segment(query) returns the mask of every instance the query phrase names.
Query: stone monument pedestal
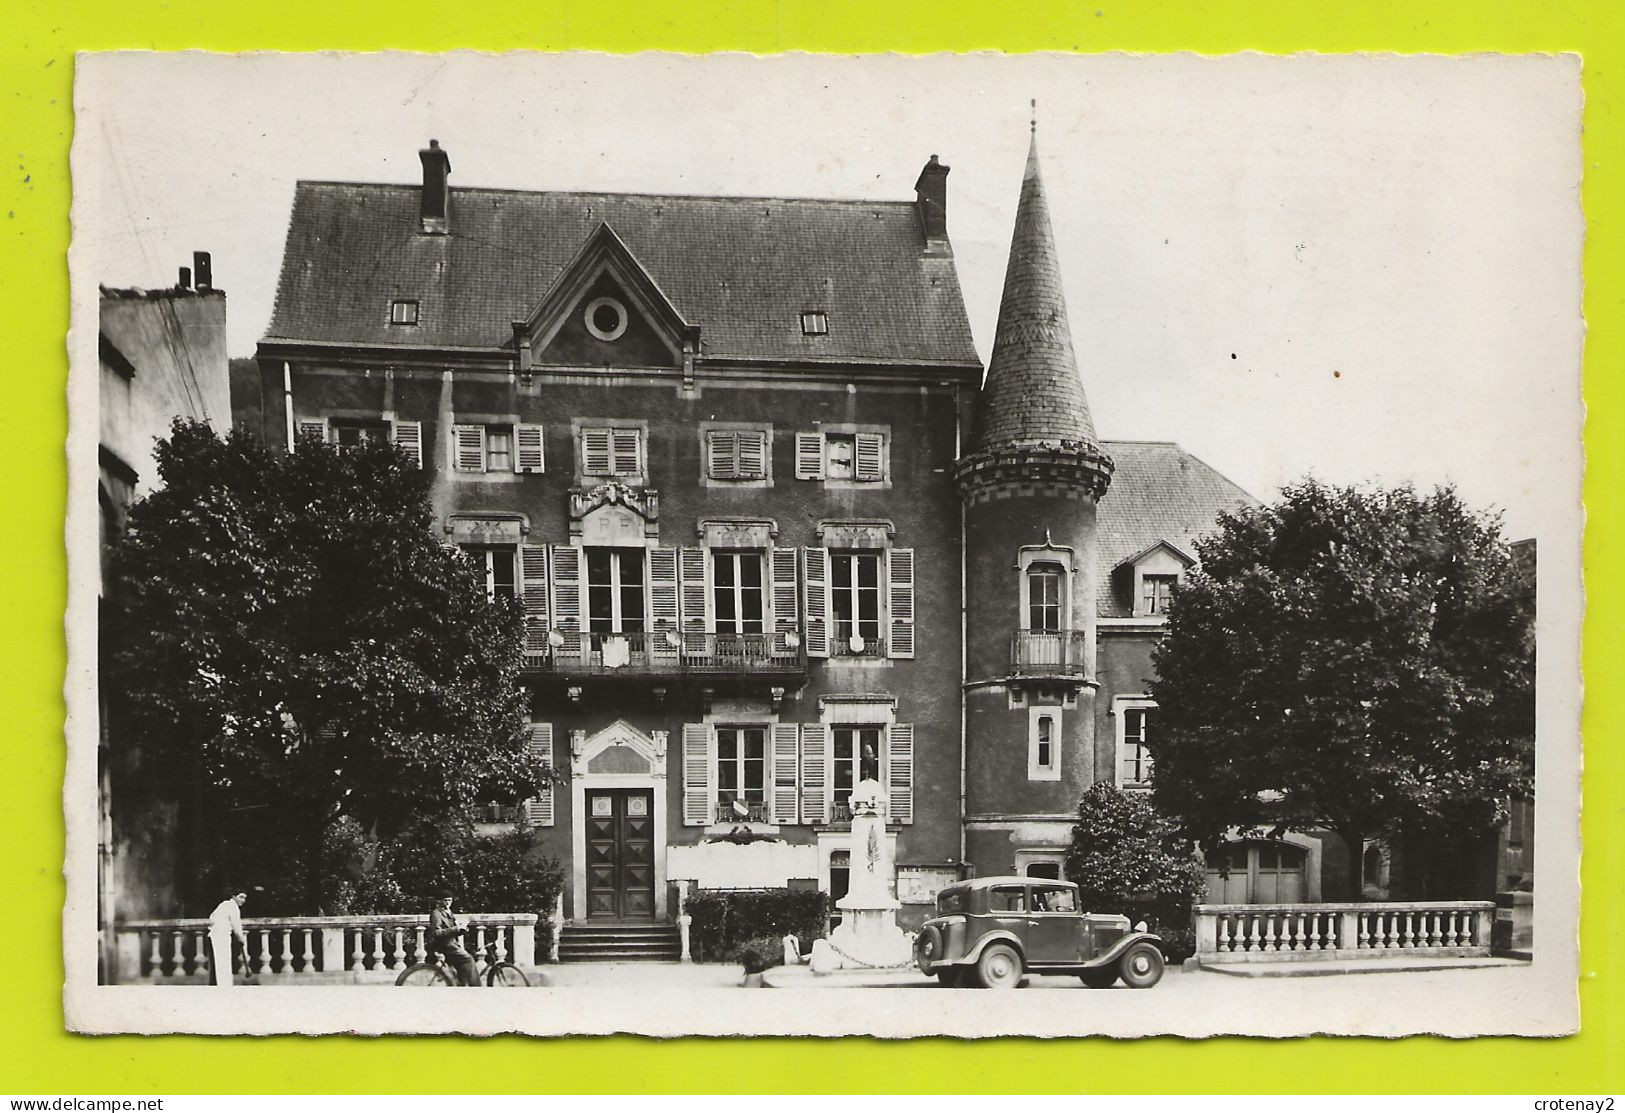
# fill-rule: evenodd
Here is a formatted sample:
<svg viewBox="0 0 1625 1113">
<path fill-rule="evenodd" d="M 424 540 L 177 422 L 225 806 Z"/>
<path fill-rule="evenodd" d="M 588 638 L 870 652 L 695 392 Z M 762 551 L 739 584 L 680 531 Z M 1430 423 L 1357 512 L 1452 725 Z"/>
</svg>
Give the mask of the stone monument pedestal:
<svg viewBox="0 0 1625 1113">
<path fill-rule="evenodd" d="M 851 800 L 852 816 L 849 893 L 835 903 L 843 914 L 842 921 L 828 939 L 815 941 L 809 963 L 814 974 L 828 973 L 838 970 L 871 969 L 906 966 L 912 962 L 912 942 L 895 924 L 896 909 L 901 905 L 890 893 L 891 853 L 885 833 L 884 792 L 877 781 L 866 778 L 855 787 Z"/>
</svg>

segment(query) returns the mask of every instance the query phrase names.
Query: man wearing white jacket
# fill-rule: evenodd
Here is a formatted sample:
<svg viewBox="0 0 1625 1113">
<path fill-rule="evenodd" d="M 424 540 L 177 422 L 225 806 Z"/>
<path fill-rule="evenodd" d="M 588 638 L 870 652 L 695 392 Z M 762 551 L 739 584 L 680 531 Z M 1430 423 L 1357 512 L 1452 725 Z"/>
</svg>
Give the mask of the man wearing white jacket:
<svg viewBox="0 0 1625 1113">
<path fill-rule="evenodd" d="M 244 945 L 246 959 L 246 935 L 240 917 L 240 908 L 247 900 L 246 892 L 238 891 L 225 899 L 214 909 L 209 918 L 208 938 L 210 949 L 210 965 L 212 973 L 212 985 L 229 986 L 233 985 L 232 944 L 233 938 Z"/>
</svg>

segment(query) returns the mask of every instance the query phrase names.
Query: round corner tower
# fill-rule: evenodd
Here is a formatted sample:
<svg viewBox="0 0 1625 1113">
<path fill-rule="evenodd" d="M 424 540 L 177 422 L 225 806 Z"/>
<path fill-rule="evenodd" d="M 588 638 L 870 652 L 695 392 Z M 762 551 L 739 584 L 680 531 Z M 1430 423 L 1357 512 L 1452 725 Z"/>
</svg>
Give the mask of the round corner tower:
<svg viewBox="0 0 1625 1113">
<path fill-rule="evenodd" d="M 1026 163 L 992 353 L 972 436 L 955 472 L 964 508 L 966 620 L 965 731 L 966 857 L 977 874 L 1027 873 L 1058 877 L 1079 797 L 1095 779 L 1096 509 L 1110 482 L 1114 464 L 1099 448 L 1074 352 L 1034 137 Z"/>
</svg>

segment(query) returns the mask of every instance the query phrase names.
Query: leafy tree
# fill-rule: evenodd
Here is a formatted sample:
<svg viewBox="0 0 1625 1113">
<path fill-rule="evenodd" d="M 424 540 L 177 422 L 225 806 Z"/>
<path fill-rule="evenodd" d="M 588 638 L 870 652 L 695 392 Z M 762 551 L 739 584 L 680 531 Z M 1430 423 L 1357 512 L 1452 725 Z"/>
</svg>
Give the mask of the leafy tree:
<svg viewBox="0 0 1625 1113">
<path fill-rule="evenodd" d="M 1449 487 L 1424 496 L 1411 489 L 1334 488 L 1309 480 L 1287 488 L 1277 504 L 1222 517 L 1217 533 L 1197 543 L 1201 567 L 1177 592 L 1165 639 L 1154 656 L 1159 723 L 1155 792 L 1156 803 L 1206 846 L 1216 845 L 1226 829 L 1328 829 L 1338 834 L 1351 850 L 1350 899 L 1360 899 L 1360 850 L 1367 837 L 1396 838 L 1419 830 L 1483 831 L 1504 820 L 1508 799 L 1532 791 L 1533 737 L 1532 589 L 1516 570 L 1496 516 L 1471 511 Z"/>
<path fill-rule="evenodd" d="M 326 836 L 346 816 L 375 838 L 388 838 L 407 821 L 452 814 L 497 791 L 516 798 L 536 791 L 547 775 L 525 753 L 522 732 L 524 697 L 518 681 L 523 617 L 513 600 L 490 599 L 461 554 L 440 544 L 433 533 L 425 475 L 388 444 L 343 451 L 306 439 L 291 454 L 268 448 L 241 429 L 222 439 L 203 424 L 178 422 L 156 452 L 162 487 L 135 506 L 114 558 L 121 603 L 111 622 L 111 683 L 129 745 L 138 746 L 149 782 L 180 787 L 193 823 L 185 837 L 201 879 L 286 883 L 290 861 L 297 864 L 296 901 L 311 912 L 322 899 Z"/>
<path fill-rule="evenodd" d="M 1181 950 L 1181 935 L 1189 932 L 1191 906 L 1205 890 L 1205 870 L 1192 842 L 1181 834 L 1176 824 L 1159 813 L 1144 793 L 1127 793 L 1104 781 L 1091 786 L 1082 796 L 1065 863 L 1066 877 L 1079 886 L 1081 908 L 1095 912 L 1118 912 L 1153 923 L 1175 951 Z M 1176 960 L 1185 955 L 1169 954 Z"/>
</svg>

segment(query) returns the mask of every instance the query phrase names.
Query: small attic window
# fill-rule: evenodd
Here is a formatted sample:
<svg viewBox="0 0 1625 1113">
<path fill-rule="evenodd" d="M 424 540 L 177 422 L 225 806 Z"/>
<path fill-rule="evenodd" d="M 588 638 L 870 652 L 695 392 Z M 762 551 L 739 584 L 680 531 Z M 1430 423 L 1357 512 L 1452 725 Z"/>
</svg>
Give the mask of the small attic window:
<svg viewBox="0 0 1625 1113">
<path fill-rule="evenodd" d="M 390 324 L 395 325 L 417 325 L 419 318 L 419 302 L 415 300 L 396 300 L 391 303 L 390 312 Z"/>
<path fill-rule="evenodd" d="M 801 326 L 803 334 L 811 336 L 826 335 L 828 331 L 827 315 L 824 311 L 810 310 L 801 313 Z"/>
</svg>

